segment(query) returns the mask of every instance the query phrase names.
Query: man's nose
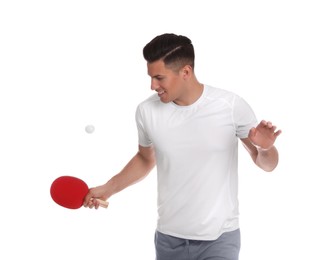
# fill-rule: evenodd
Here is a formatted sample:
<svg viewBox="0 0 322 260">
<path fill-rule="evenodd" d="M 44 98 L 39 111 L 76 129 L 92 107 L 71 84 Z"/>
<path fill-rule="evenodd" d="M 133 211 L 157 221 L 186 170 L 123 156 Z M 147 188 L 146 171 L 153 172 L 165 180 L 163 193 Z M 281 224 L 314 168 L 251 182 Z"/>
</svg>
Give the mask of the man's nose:
<svg viewBox="0 0 322 260">
<path fill-rule="evenodd" d="M 158 89 L 159 85 L 158 85 L 156 80 L 152 79 L 151 82 L 151 90 L 155 90 L 154 91 Z"/>
</svg>

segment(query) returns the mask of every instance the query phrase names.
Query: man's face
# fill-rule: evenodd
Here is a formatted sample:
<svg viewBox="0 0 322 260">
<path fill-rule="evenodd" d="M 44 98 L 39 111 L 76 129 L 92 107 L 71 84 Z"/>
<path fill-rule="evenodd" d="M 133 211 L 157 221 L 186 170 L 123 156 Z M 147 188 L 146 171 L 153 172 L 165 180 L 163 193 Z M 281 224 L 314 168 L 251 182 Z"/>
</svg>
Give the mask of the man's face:
<svg viewBox="0 0 322 260">
<path fill-rule="evenodd" d="M 148 74 L 151 78 L 151 89 L 157 92 L 160 99 L 163 103 L 174 102 L 180 105 L 180 100 L 184 93 L 184 82 L 182 73 L 179 70 L 178 72 L 167 68 L 162 60 L 159 60 L 152 63 L 147 63 L 148 70 Z"/>
</svg>

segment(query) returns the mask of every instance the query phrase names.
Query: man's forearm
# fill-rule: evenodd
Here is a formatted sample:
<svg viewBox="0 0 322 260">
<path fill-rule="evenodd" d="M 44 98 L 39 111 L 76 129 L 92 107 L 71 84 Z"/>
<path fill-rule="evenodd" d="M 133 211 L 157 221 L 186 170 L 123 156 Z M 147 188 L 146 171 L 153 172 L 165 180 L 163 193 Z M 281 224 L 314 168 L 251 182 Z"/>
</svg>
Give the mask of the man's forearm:
<svg viewBox="0 0 322 260">
<path fill-rule="evenodd" d="M 118 192 L 133 184 L 138 182 L 146 177 L 155 165 L 154 159 L 146 159 L 138 152 L 129 162 L 122 170 L 122 171 L 110 179 L 106 184 L 106 190 L 110 193 L 106 195 L 109 197 Z"/>
<path fill-rule="evenodd" d="M 265 171 L 269 172 L 274 170 L 278 164 L 279 157 L 277 149 L 274 146 L 268 150 L 264 150 L 260 148 L 257 148 L 258 153 L 256 159 L 256 165 L 257 165 L 262 169 Z"/>
</svg>

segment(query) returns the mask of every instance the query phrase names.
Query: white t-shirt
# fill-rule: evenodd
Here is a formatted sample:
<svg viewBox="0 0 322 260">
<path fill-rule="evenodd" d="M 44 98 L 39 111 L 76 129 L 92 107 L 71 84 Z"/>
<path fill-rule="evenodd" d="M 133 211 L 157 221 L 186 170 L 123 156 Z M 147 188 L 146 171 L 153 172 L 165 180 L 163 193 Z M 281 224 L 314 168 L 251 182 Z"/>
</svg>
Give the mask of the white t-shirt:
<svg viewBox="0 0 322 260">
<path fill-rule="evenodd" d="M 156 94 L 139 104 L 136 114 L 136 120 L 138 128 L 139 144 L 145 147 L 153 145 L 156 154 L 158 183 L 158 217 L 157 230 L 162 233 L 187 239 L 202 240 L 215 240 L 223 233 L 239 228 L 238 215 L 238 161 L 238 138 L 246 138 L 251 127 L 257 126 L 257 120 L 251 108 L 242 98 L 231 92 L 221 89 L 205 85 L 201 96 L 194 104 L 187 106 L 179 106 L 172 102 L 168 103 L 162 103 Z"/>
</svg>

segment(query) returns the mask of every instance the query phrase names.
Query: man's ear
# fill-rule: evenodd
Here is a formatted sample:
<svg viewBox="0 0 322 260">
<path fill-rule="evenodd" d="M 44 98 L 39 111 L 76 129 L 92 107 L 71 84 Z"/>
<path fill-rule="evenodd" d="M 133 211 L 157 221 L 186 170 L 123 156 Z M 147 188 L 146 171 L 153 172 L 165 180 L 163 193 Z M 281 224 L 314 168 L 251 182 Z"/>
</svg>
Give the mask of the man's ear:
<svg viewBox="0 0 322 260">
<path fill-rule="evenodd" d="M 180 71 L 180 72 L 185 80 L 186 79 L 187 79 L 191 77 L 192 73 L 192 67 L 189 65 L 185 65 Z"/>
</svg>

